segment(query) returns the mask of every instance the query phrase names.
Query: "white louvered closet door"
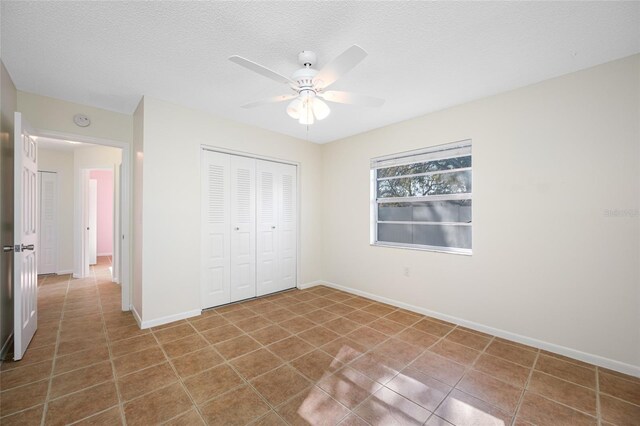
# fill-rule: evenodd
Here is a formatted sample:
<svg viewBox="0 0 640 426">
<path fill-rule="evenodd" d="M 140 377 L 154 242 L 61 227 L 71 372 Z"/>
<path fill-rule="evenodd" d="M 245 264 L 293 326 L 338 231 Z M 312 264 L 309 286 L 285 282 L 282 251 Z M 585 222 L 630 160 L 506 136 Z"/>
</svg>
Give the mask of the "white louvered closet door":
<svg viewBox="0 0 640 426">
<path fill-rule="evenodd" d="M 279 171 L 279 163 L 260 160 L 256 160 L 256 167 L 257 183 L 256 187 L 257 193 L 256 201 L 257 205 L 257 288 L 257 295 L 260 296 L 278 291 L 279 286 L 278 255 L 278 238 L 277 234 L 278 216 L 278 191 L 277 187 Z"/>
<path fill-rule="evenodd" d="M 255 171 L 256 159 L 230 155 L 231 195 L 231 211 L 230 215 L 231 227 L 231 302 L 256 297 L 256 206 L 255 199 L 256 193 L 255 189 L 256 181 Z"/>
<path fill-rule="evenodd" d="M 278 216 L 277 233 L 278 243 L 277 262 L 279 266 L 277 283 L 278 281 L 277 291 L 279 291 L 296 287 L 297 229 L 297 221 L 296 178 L 297 170 L 296 166 L 284 164 L 279 164 L 278 183 L 277 182 L 278 194 Z"/>
<path fill-rule="evenodd" d="M 231 273 L 230 266 L 230 155 L 206 151 L 202 151 L 202 214 L 201 281 L 201 300 L 203 309 L 231 302 L 230 279 Z"/>
</svg>

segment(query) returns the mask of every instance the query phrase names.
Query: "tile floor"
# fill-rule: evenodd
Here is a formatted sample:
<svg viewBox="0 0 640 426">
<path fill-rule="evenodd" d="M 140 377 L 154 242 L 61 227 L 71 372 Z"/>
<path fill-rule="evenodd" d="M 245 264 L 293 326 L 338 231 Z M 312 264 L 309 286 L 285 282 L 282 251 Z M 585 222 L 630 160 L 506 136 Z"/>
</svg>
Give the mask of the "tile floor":
<svg viewBox="0 0 640 426">
<path fill-rule="evenodd" d="M 571 425 L 594 424 L 640 425 L 640 379 L 624 375 L 324 287 L 292 291 L 209 311 L 198 317 L 147 330 L 139 330 L 131 314 L 120 312 L 120 288 L 108 281 L 108 262 L 97 265 L 92 279 L 75 280 L 66 277 L 48 277 L 41 281 L 39 296 L 39 329 L 23 361 L 1 364 L 0 425 L 76 424 L 265 425 L 305 424 L 378 425 L 412 424 L 443 425 Z"/>
</svg>

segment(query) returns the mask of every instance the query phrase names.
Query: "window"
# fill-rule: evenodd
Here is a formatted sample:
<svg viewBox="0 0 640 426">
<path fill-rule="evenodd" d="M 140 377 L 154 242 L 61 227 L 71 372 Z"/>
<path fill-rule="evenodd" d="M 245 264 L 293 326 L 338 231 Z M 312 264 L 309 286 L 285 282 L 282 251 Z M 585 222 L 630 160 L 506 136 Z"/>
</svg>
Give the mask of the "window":
<svg viewBox="0 0 640 426">
<path fill-rule="evenodd" d="M 371 159 L 371 243 L 375 245 L 403 247 L 466 254 L 471 254 L 472 242 L 472 165 L 471 142 L 469 140 L 420 150 Z"/>
</svg>

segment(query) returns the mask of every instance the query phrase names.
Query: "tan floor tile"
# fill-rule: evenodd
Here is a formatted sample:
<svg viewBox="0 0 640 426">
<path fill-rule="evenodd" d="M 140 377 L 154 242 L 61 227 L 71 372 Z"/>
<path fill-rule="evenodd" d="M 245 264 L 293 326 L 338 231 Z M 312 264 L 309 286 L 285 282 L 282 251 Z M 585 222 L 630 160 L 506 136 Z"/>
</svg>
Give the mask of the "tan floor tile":
<svg viewBox="0 0 640 426">
<path fill-rule="evenodd" d="M 317 324 L 322 324 L 330 321 L 339 317 L 339 316 L 335 314 L 324 309 L 318 309 L 303 315 L 304 317 Z"/>
<path fill-rule="evenodd" d="M 439 337 L 443 337 L 448 333 L 453 330 L 454 326 L 447 325 L 434 321 L 425 318 L 416 323 L 411 326 L 420 331 Z"/>
<path fill-rule="evenodd" d="M 317 326 L 312 328 L 298 334 L 298 336 L 308 342 L 317 347 L 321 346 L 330 342 L 341 336 L 336 333 L 325 327 L 321 326 Z"/>
<path fill-rule="evenodd" d="M 196 333 L 193 327 L 189 323 L 185 323 L 178 326 L 160 330 L 158 331 L 153 331 L 153 333 L 161 344 L 180 339 Z"/>
<path fill-rule="evenodd" d="M 61 425 L 71 423 L 99 412 L 118 404 L 118 399 L 116 389 L 114 382 L 107 382 L 60 398 L 49 402 L 47 410 L 45 422 L 49 425 Z"/>
<path fill-rule="evenodd" d="M 413 327 L 409 327 L 400 332 L 394 336 L 395 338 L 406 342 L 419 347 L 426 349 L 430 347 L 440 339 L 439 337 L 426 333 L 420 331 Z"/>
<path fill-rule="evenodd" d="M 594 416 L 596 415 L 596 395 L 595 391 L 554 377 L 537 371 L 534 371 L 527 388 L 529 391 L 569 406 L 578 410 Z"/>
<path fill-rule="evenodd" d="M 14 368 L 24 367 L 45 361 L 49 360 L 54 358 L 55 349 L 55 345 L 49 345 L 36 348 L 29 348 L 25 353 L 20 361 L 2 362 L 2 371 L 5 371 Z"/>
<path fill-rule="evenodd" d="M 347 335 L 346 337 L 353 340 L 369 349 L 370 349 L 388 339 L 388 336 L 373 329 L 367 326 L 363 326 Z"/>
<path fill-rule="evenodd" d="M 467 372 L 460 382 L 456 386 L 456 388 L 466 393 L 484 401 L 512 415 L 514 414 L 519 400 L 522 394 L 523 389 L 505 383 L 483 373 L 473 370 Z"/>
<path fill-rule="evenodd" d="M 420 425 L 424 423 L 431 413 L 425 409 L 392 391 L 383 387 L 358 407 L 354 412 L 360 417 L 372 425 L 388 425 L 392 424 L 415 425 Z"/>
<path fill-rule="evenodd" d="M 352 361 L 363 354 L 367 351 L 366 347 L 348 338 L 345 337 L 339 338 L 319 348 L 343 363 L 348 363 Z"/>
<path fill-rule="evenodd" d="M 323 326 L 341 335 L 346 335 L 360 327 L 360 324 L 342 317 L 340 317 L 323 324 Z"/>
<path fill-rule="evenodd" d="M 107 334 L 110 341 L 115 341 L 128 338 L 135 337 L 141 335 L 150 333 L 149 329 L 142 330 L 136 325 L 130 325 L 128 326 L 108 329 Z"/>
<path fill-rule="evenodd" d="M 480 352 L 465 346 L 445 340 L 442 340 L 431 347 L 429 350 L 454 361 L 464 365 L 471 365 L 476 360 L 480 353 Z"/>
<path fill-rule="evenodd" d="M 384 334 L 388 336 L 392 336 L 398 333 L 407 328 L 407 326 L 401 323 L 385 318 L 380 318 L 368 324 L 368 328 L 369 327 Z"/>
<path fill-rule="evenodd" d="M 165 426 L 203 426 L 205 425 L 204 421 L 196 410 L 193 409 L 163 424 Z"/>
<path fill-rule="evenodd" d="M 580 385 L 595 389 L 595 370 L 588 369 L 556 358 L 544 355 L 540 355 L 536 363 L 535 368 L 537 370 Z"/>
<path fill-rule="evenodd" d="M 391 313 L 395 311 L 397 308 L 377 302 L 374 302 L 369 305 L 363 308 L 362 307 L 362 311 L 367 313 L 372 314 L 378 317 L 382 317 Z"/>
<path fill-rule="evenodd" d="M 300 392 L 309 386 L 310 382 L 300 374 L 290 367 L 285 365 L 263 375 L 251 381 L 252 384 L 261 395 L 274 406 L 278 405 Z"/>
<path fill-rule="evenodd" d="M 40 425 L 44 408 L 44 405 L 40 405 L 35 407 L 34 407 L 0 419 L 0 422 L 5 426 L 25 426 Z"/>
<path fill-rule="evenodd" d="M 221 364 L 224 360 L 217 352 L 210 347 L 205 348 L 200 350 L 177 358 L 172 359 L 172 363 L 180 376 L 184 378 L 195 374 Z"/>
<path fill-rule="evenodd" d="M 600 381 L 599 391 L 637 405 L 640 405 L 640 381 L 634 381 L 628 380 L 619 376 L 600 371 L 599 374 L 599 383 Z"/>
<path fill-rule="evenodd" d="M 169 364 L 165 362 L 133 373 L 119 378 L 117 384 L 121 396 L 124 401 L 130 400 L 144 394 L 168 385 L 178 380 L 178 378 Z"/>
<path fill-rule="evenodd" d="M 293 336 L 275 343 L 268 346 L 268 349 L 275 354 L 286 361 L 290 361 L 315 349 L 313 345 L 295 336 Z"/>
<path fill-rule="evenodd" d="M 246 319 L 235 322 L 234 325 L 242 330 L 246 333 L 250 333 L 250 332 L 258 330 L 273 324 L 273 323 L 264 317 L 259 315 Z"/>
<path fill-rule="evenodd" d="M 48 388 L 49 380 L 42 380 L 44 381 L 37 382 L 5 391 L 0 392 L 0 399 L 2 400 L 2 404 L 0 404 L 0 416 L 4 416 L 44 403 Z"/>
<path fill-rule="evenodd" d="M 249 380 L 260 375 L 279 367 L 283 363 L 280 359 L 264 348 L 262 348 L 240 357 L 234 359 L 230 362 L 239 373 L 244 377 Z"/>
<path fill-rule="evenodd" d="M 117 378 L 134 372 L 166 361 L 166 358 L 159 347 L 153 347 L 142 351 L 122 356 L 113 360 L 113 363 L 115 367 Z"/>
<path fill-rule="evenodd" d="M 410 366 L 417 369 L 422 372 L 451 386 L 455 386 L 462 377 L 465 371 L 465 367 L 449 359 L 440 356 L 434 353 L 427 351 L 416 359 Z"/>
<path fill-rule="evenodd" d="M 312 305 L 316 308 L 323 308 L 335 304 L 336 302 L 330 300 L 323 297 L 319 297 L 315 299 L 314 299 L 308 303 Z"/>
<path fill-rule="evenodd" d="M 4 391 L 11 389 L 15 387 L 38 381 L 49 377 L 51 373 L 53 360 L 49 360 L 38 363 L 25 366 L 27 367 L 14 368 L 0 373 L 0 388 Z"/>
<path fill-rule="evenodd" d="M 118 341 L 111 344 L 111 353 L 114 358 L 130 353 L 135 352 L 152 347 L 157 347 L 158 345 L 153 335 L 149 334 L 145 334 L 138 336 L 123 340 Z"/>
<path fill-rule="evenodd" d="M 434 411 L 453 388 L 415 369 L 408 368 L 403 370 L 386 385 L 390 389 L 425 408 L 430 411 Z"/>
<path fill-rule="evenodd" d="M 278 323 L 286 321 L 296 316 L 297 315 L 287 309 L 283 308 L 279 308 L 277 309 L 268 311 L 262 313 L 262 316 L 271 321 L 275 323 Z"/>
<path fill-rule="evenodd" d="M 368 426 L 369 424 L 356 415 L 352 413 L 345 417 L 339 424 L 339 426 Z"/>
<path fill-rule="evenodd" d="M 378 319 L 379 317 L 375 315 L 369 313 L 362 310 L 356 310 L 344 316 L 347 319 L 362 325 L 368 324 Z"/>
<path fill-rule="evenodd" d="M 568 426 L 593 425 L 597 424 L 596 419 L 565 406 L 551 401 L 536 394 L 526 391 L 522 402 L 517 414 L 518 418 L 535 424 L 550 425 L 566 425 Z"/>
<path fill-rule="evenodd" d="M 531 369 L 494 356 L 482 353 L 474 365 L 474 369 L 475 369 L 505 382 L 518 387 L 524 387 L 525 384 L 529 376 Z"/>
<path fill-rule="evenodd" d="M 302 316 L 297 316 L 289 320 L 279 323 L 279 325 L 288 331 L 295 334 L 316 326 L 317 324 Z"/>
<path fill-rule="evenodd" d="M 340 316 L 343 316 L 348 314 L 356 310 L 356 308 L 354 308 L 342 303 L 338 303 L 331 305 L 327 306 L 324 308 L 325 310 Z"/>
<path fill-rule="evenodd" d="M 186 324 L 191 321 L 186 319 L 182 319 L 182 320 L 175 321 L 157 326 L 151 328 L 150 331 L 155 332 L 163 330 L 170 328 L 172 328 Z M 199 317 L 193 317 L 194 320 Z"/>
<path fill-rule="evenodd" d="M 202 349 L 208 345 L 208 342 L 198 334 L 194 334 L 187 337 L 169 342 L 161 346 L 169 358 L 174 358 L 179 357 L 198 350 Z"/>
<path fill-rule="evenodd" d="M 474 333 L 470 333 L 456 328 L 446 336 L 445 340 L 446 340 L 466 346 L 476 350 L 481 351 L 488 345 L 492 338 L 479 335 Z"/>
<path fill-rule="evenodd" d="M 206 317 L 191 322 L 192 325 L 197 331 L 202 332 L 214 328 L 229 324 L 229 322 L 221 316 L 217 314 Z"/>
<path fill-rule="evenodd" d="M 205 402 L 245 383 L 238 374 L 231 368 L 228 365 L 224 364 L 205 371 L 184 380 L 184 384 L 194 400 L 196 404 L 200 405 Z"/>
<path fill-rule="evenodd" d="M 190 398 L 179 383 L 175 383 L 166 387 L 128 402 L 124 406 L 126 421 L 128 425 L 147 425 L 160 423 L 171 419 L 176 416 L 189 410 L 193 407 Z"/>
<path fill-rule="evenodd" d="M 388 319 L 407 326 L 414 324 L 420 320 L 422 316 L 418 314 L 404 310 L 399 309 L 387 315 L 383 318 Z"/>
<path fill-rule="evenodd" d="M 121 410 L 120 412 L 120 407 L 114 407 L 112 408 L 87 418 L 77 423 L 74 423 L 74 426 L 110 426 L 121 425 L 123 424 Z"/>
<path fill-rule="evenodd" d="M 309 379 L 314 382 L 319 380 L 326 376 L 330 375 L 342 366 L 342 363 L 321 350 L 314 350 L 314 351 L 298 358 L 291 362 L 291 365 L 297 370 Z"/>
<path fill-rule="evenodd" d="M 265 415 L 260 418 L 251 424 L 251 426 L 287 426 L 287 423 L 278 415 L 274 411 L 270 411 Z"/>
<path fill-rule="evenodd" d="M 478 399 L 454 389 L 434 413 L 454 425 L 471 425 L 494 426 L 500 426 L 509 425 L 511 421 L 511 416 L 496 408 Z M 542 423 L 551 425 L 555 423 Z"/>
<path fill-rule="evenodd" d="M 101 345 L 89 350 L 78 352 L 60 357 L 57 357 L 55 361 L 54 374 L 59 374 L 101 362 L 109 359 L 109 352 L 107 346 Z"/>
<path fill-rule="evenodd" d="M 49 398 L 53 399 L 83 389 L 97 385 L 104 382 L 113 380 L 113 373 L 110 361 L 104 361 L 84 368 L 67 373 L 55 376 L 52 379 Z"/>
<path fill-rule="evenodd" d="M 277 412 L 285 419 L 288 424 L 304 426 L 309 425 L 335 425 L 344 417 L 349 414 L 349 410 L 318 388 L 314 386 L 308 392 L 304 392 L 277 408 Z"/>
<path fill-rule="evenodd" d="M 404 368 L 404 364 L 397 361 L 375 353 L 366 353 L 366 354 L 352 362 L 349 365 L 376 381 L 382 384 L 386 384 Z"/>
<path fill-rule="evenodd" d="M 288 337 L 292 334 L 278 325 L 271 325 L 266 327 L 248 334 L 251 336 L 251 337 L 263 345 L 268 345 Z"/>
<path fill-rule="evenodd" d="M 80 339 L 62 342 L 58 345 L 56 356 L 60 357 L 61 356 L 68 355 L 77 352 L 94 348 L 97 346 L 106 345 L 107 341 L 104 336 L 101 336 L 97 338 L 85 339 Z"/>
<path fill-rule="evenodd" d="M 536 352 L 525 349 L 520 347 L 494 340 L 487 348 L 485 351 L 489 354 L 527 367 L 532 367 L 536 359 Z"/>
<path fill-rule="evenodd" d="M 634 405 L 618 399 L 610 397 L 606 395 L 601 395 L 600 397 L 601 415 L 603 420 L 621 426 L 637 426 L 640 418 L 640 406 Z"/>
<path fill-rule="evenodd" d="M 368 306 L 372 304 L 373 302 L 372 300 L 361 297 L 355 297 L 342 302 L 346 305 L 357 309 L 361 309 Z"/>
<path fill-rule="evenodd" d="M 286 309 L 297 315 L 304 315 L 317 309 L 314 305 L 307 303 L 301 302 L 297 302 L 295 303 L 286 305 Z"/>
<path fill-rule="evenodd" d="M 207 330 L 200 334 L 211 344 L 215 344 L 235 338 L 243 335 L 243 331 L 230 324 Z"/>
<path fill-rule="evenodd" d="M 258 349 L 262 346 L 256 341 L 247 335 L 243 335 L 233 339 L 216 344 L 214 347 L 225 359 L 229 360 L 243 355 Z"/>
<path fill-rule="evenodd" d="M 319 381 L 317 385 L 331 396 L 349 409 L 353 409 L 363 401 L 381 388 L 381 384 L 372 380 L 368 377 L 353 368 L 345 367 L 331 375 L 327 375 Z"/>
<path fill-rule="evenodd" d="M 424 351 L 424 349 L 394 338 L 390 338 L 390 339 L 382 343 L 373 350 L 374 352 L 396 360 L 406 365 L 412 361 Z"/>
<path fill-rule="evenodd" d="M 201 407 L 202 414 L 208 424 L 213 425 L 244 425 L 258 418 L 268 412 L 269 408 L 256 393 L 247 386 L 239 388 L 210 401 Z"/>
</svg>

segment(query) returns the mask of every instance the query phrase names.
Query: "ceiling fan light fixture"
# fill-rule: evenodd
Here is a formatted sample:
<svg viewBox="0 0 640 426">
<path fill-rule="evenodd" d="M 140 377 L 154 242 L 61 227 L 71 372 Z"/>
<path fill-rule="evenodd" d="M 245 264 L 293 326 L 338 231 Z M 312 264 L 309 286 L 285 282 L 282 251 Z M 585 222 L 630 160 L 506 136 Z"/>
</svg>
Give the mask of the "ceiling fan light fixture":
<svg viewBox="0 0 640 426">
<path fill-rule="evenodd" d="M 302 100 L 299 98 L 297 98 L 292 101 L 289 104 L 286 111 L 289 116 L 294 119 L 299 119 L 303 104 Z"/>
<path fill-rule="evenodd" d="M 303 125 L 310 125 L 314 124 L 314 117 L 312 109 L 310 106 L 309 102 L 303 102 L 301 110 L 300 109 L 299 123 Z"/>
<path fill-rule="evenodd" d="M 317 97 L 313 100 L 313 105 L 312 109 L 316 119 L 321 120 L 325 119 L 330 113 L 330 109 L 328 105 L 322 100 Z"/>
</svg>

